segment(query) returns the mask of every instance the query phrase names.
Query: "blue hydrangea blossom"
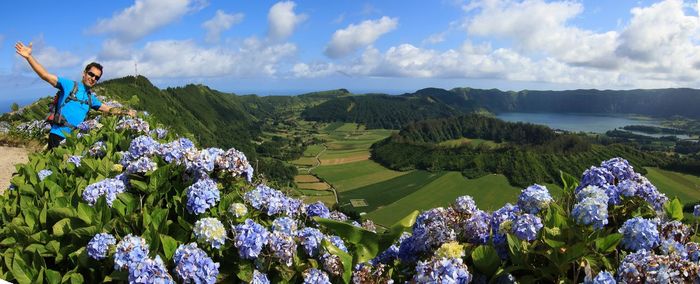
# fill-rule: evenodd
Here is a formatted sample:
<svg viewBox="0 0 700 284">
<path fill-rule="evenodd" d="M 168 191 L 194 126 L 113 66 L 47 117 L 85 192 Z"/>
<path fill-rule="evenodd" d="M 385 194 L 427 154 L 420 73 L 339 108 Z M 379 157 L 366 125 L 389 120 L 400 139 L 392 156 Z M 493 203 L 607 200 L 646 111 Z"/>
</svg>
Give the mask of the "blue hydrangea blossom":
<svg viewBox="0 0 700 284">
<path fill-rule="evenodd" d="M 217 187 L 217 183 L 211 179 L 207 178 L 204 178 L 199 180 L 187 188 L 187 200 L 186 207 L 189 212 L 193 214 L 202 214 L 215 205 L 220 199 L 220 193 Z"/>
<path fill-rule="evenodd" d="M 547 207 L 553 200 L 546 187 L 538 184 L 535 184 L 523 190 L 520 195 L 518 201 L 518 205 L 520 209 L 524 212 L 532 214 L 536 214 L 540 211 Z"/>
<path fill-rule="evenodd" d="M 184 283 L 206 283 L 211 284 L 216 283 L 216 280 L 219 273 L 219 263 L 215 263 L 202 249 L 198 248 L 196 243 L 191 243 L 186 245 L 180 245 L 175 252 L 173 259 L 175 266 L 175 272 L 178 278 L 184 281 Z"/>
<path fill-rule="evenodd" d="M 107 257 L 107 254 L 109 250 L 109 247 L 116 244 L 116 240 L 115 237 L 107 233 L 99 233 L 94 236 L 88 243 L 86 247 L 87 249 L 88 256 L 96 260 L 101 260 Z"/>
<path fill-rule="evenodd" d="M 147 258 L 149 253 L 149 249 L 147 244 L 143 238 L 129 234 L 122 239 L 116 246 L 116 251 L 114 255 L 114 268 L 118 270 L 129 268 Z"/>
<path fill-rule="evenodd" d="M 624 235 L 620 244 L 622 248 L 631 251 L 637 251 L 642 249 L 647 250 L 651 250 L 660 244 L 659 232 L 656 223 L 650 220 L 644 219 L 640 217 L 636 217 L 626 221 L 618 231 Z"/>
</svg>

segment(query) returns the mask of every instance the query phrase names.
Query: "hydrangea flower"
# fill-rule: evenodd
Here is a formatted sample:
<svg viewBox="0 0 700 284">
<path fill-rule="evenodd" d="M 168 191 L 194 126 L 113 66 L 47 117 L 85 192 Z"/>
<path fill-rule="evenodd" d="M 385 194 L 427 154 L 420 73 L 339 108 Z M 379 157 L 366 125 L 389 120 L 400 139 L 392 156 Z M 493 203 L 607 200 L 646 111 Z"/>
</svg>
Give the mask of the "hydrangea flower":
<svg viewBox="0 0 700 284">
<path fill-rule="evenodd" d="M 277 231 L 285 233 L 289 235 L 293 235 L 296 233 L 298 226 L 296 220 L 289 217 L 279 217 L 273 221 L 271 228 L 273 231 Z"/>
<path fill-rule="evenodd" d="M 68 158 L 67 162 L 71 163 L 75 165 L 75 167 L 80 167 L 81 163 L 82 156 L 77 155 L 73 155 Z"/>
<path fill-rule="evenodd" d="M 535 184 L 523 190 L 520 195 L 518 201 L 518 205 L 521 210 L 527 213 L 534 214 L 547 207 L 552 200 L 553 200 L 546 187 L 538 184 Z"/>
<path fill-rule="evenodd" d="M 149 124 L 145 121 L 139 118 L 127 118 L 123 117 L 117 124 L 116 129 L 119 130 L 130 130 L 139 133 L 147 134 L 150 128 Z"/>
<path fill-rule="evenodd" d="M 637 181 L 630 179 L 626 179 L 628 180 L 623 180 L 619 182 L 616 186 L 617 189 L 620 195 L 627 197 L 630 197 L 635 196 L 640 185 Z"/>
<path fill-rule="evenodd" d="M 159 152 L 160 147 L 160 143 L 155 140 L 149 136 L 145 135 L 141 135 L 141 136 L 134 138 L 131 142 L 128 150 L 132 157 L 149 157 L 154 155 Z"/>
<path fill-rule="evenodd" d="M 694 215 L 696 217 L 700 217 L 700 204 L 698 204 L 694 206 L 693 216 Z"/>
<path fill-rule="evenodd" d="M 614 184 L 614 177 L 612 173 L 607 169 L 603 167 L 596 167 L 592 166 L 592 167 L 585 171 L 584 172 L 579 187 L 577 187 L 576 192 L 582 188 L 590 185 L 594 185 L 600 187 L 602 187 L 607 184 Z"/>
<path fill-rule="evenodd" d="M 457 198 L 454 204 L 453 203 L 453 207 L 457 212 L 464 213 L 470 213 L 475 211 L 478 209 L 476 204 L 472 197 L 468 195 L 464 195 Z"/>
<path fill-rule="evenodd" d="M 198 240 L 209 244 L 213 248 L 219 249 L 225 242 L 226 238 L 226 231 L 222 223 L 218 219 L 214 218 L 202 218 L 196 222 L 193 229 L 195 236 Z"/>
<path fill-rule="evenodd" d="M 691 262 L 696 262 L 700 261 L 700 245 L 697 243 L 693 242 L 689 242 L 685 244 L 685 249 L 688 255 L 688 260 L 693 261 Z"/>
<path fill-rule="evenodd" d="M 228 207 L 228 212 L 235 216 L 235 217 L 239 218 L 244 216 L 247 215 L 248 211 L 247 207 L 242 203 L 233 203 Z"/>
<path fill-rule="evenodd" d="M 234 245 L 239 251 L 239 255 L 244 259 L 256 259 L 262 250 L 263 246 L 267 243 L 268 235 L 269 233 L 266 228 L 250 219 L 246 219 L 243 224 L 236 225 L 234 228 Z"/>
<path fill-rule="evenodd" d="M 438 246 L 443 243 L 456 240 L 458 234 L 448 222 L 450 221 L 449 215 L 449 211 L 441 207 L 438 207 L 425 211 L 418 216 L 413 226 L 413 234 L 412 236 L 417 245 L 415 248 L 419 249 L 419 251 L 426 251 Z"/>
<path fill-rule="evenodd" d="M 120 270 L 131 267 L 147 258 L 149 253 L 149 249 L 147 244 L 143 238 L 129 234 L 122 239 L 116 246 L 116 251 L 114 255 L 114 269 Z"/>
<path fill-rule="evenodd" d="M 279 231 L 274 231 L 268 235 L 268 243 L 273 256 L 274 257 L 280 260 L 280 262 L 284 264 L 289 267 L 291 267 L 293 263 L 293 259 L 296 251 L 297 251 L 297 244 L 292 236 L 283 232 Z"/>
<path fill-rule="evenodd" d="M 99 233 L 94 236 L 88 243 L 86 247 L 87 249 L 88 256 L 96 260 L 101 260 L 106 258 L 109 248 L 109 246 L 117 244 L 115 237 L 107 233 Z"/>
<path fill-rule="evenodd" d="M 542 229 L 543 225 L 540 218 L 532 214 L 525 213 L 516 217 L 515 221 L 513 222 L 511 230 L 514 235 L 520 239 L 528 241 L 532 241 L 536 239 L 538 232 Z"/>
<path fill-rule="evenodd" d="M 51 170 L 45 169 L 38 172 L 38 176 L 40 180 L 41 181 L 42 181 L 47 177 L 53 174 L 53 172 Z"/>
<path fill-rule="evenodd" d="M 103 157 L 106 153 L 106 146 L 104 142 L 102 141 L 96 141 L 91 147 L 88 151 L 89 156 L 94 157 Z"/>
<path fill-rule="evenodd" d="M 123 181 L 119 179 L 115 178 L 108 178 L 101 181 L 89 185 L 83 190 L 82 195 L 83 200 L 87 202 L 91 207 L 95 204 L 100 197 L 104 195 L 107 203 L 111 208 L 113 202 L 117 197 L 117 195 L 125 191 L 125 185 Z"/>
<path fill-rule="evenodd" d="M 472 275 L 469 272 L 467 266 L 463 262 L 461 258 L 434 258 L 427 262 L 419 261 L 416 267 L 416 273 L 413 279 L 414 283 L 470 283 L 472 279 Z"/>
<path fill-rule="evenodd" d="M 601 229 L 608 224 L 608 202 L 607 197 L 604 199 L 593 197 L 588 197 L 576 204 L 572 210 L 572 217 L 578 224 L 585 225 L 593 225 L 593 229 Z"/>
<path fill-rule="evenodd" d="M 251 280 L 250 284 L 270 284 L 270 282 L 268 279 L 266 274 L 260 272 L 256 269 L 255 271 L 254 269 L 252 281 Z"/>
<path fill-rule="evenodd" d="M 331 211 L 328 218 L 336 221 L 344 222 L 348 220 L 349 220 L 348 216 L 341 212 L 337 211 L 333 210 L 335 211 Z"/>
<path fill-rule="evenodd" d="M 474 244 L 486 244 L 490 237 L 491 228 L 490 226 L 491 220 L 491 216 L 487 213 L 481 210 L 476 209 L 472 214 L 471 217 L 464 221 L 463 230 L 462 234 L 466 242 Z"/>
<path fill-rule="evenodd" d="M 332 244 L 341 250 L 345 252 L 348 252 L 348 250 L 343 240 L 338 236 L 327 236 L 327 238 L 326 239 Z"/>
<path fill-rule="evenodd" d="M 682 259 L 688 259 L 688 253 L 685 246 L 677 241 L 676 241 L 672 239 L 669 239 L 662 241 L 660 245 L 660 251 L 665 255 L 675 255 L 681 258 Z"/>
<path fill-rule="evenodd" d="M 441 258 L 461 258 L 465 256 L 465 251 L 464 246 L 455 241 L 452 242 L 444 243 L 435 251 L 435 256 Z"/>
<path fill-rule="evenodd" d="M 92 119 L 86 120 L 80 123 L 75 127 L 79 129 L 79 130 L 83 132 L 87 132 L 93 129 L 100 129 L 103 125 L 99 123 L 99 117 L 94 118 L 96 119 Z"/>
<path fill-rule="evenodd" d="M 619 233 L 624 235 L 620 244 L 624 249 L 632 251 L 637 251 L 641 249 L 650 250 L 659 245 L 660 241 L 659 232 L 657 228 L 657 224 L 650 220 L 644 219 L 640 217 L 635 217 L 626 221 L 619 230 Z"/>
<path fill-rule="evenodd" d="M 197 247 L 197 243 L 191 243 L 186 245 L 180 245 L 175 252 L 173 259 L 175 266 L 175 272 L 178 277 L 186 283 L 215 283 L 219 272 L 220 263 L 215 263 L 204 251 Z"/>
<path fill-rule="evenodd" d="M 270 216 L 285 213 L 289 216 L 292 215 L 288 213 L 295 211 L 292 207 L 292 200 L 294 199 L 289 198 L 279 191 L 263 185 L 259 185 L 253 190 L 249 191 L 244 194 L 243 199 L 254 208 L 264 212 Z"/>
<path fill-rule="evenodd" d="M 331 283 L 327 274 L 324 272 L 318 269 L 314 268 L 309 268 L 303 272 L 304 284 L 329 284 Z"/>
<path fill-rule="evenodd" d="M 368 262 L 372 265 L 375 265 L 381 263 L 389 264 L 399 257 L 399 248 L 402 242 L 410 237 L 410 233 L 404 232 L 399 238 L 396 242 L 395 242 L 388 248 L 384 251 L 379 254 L 373 259 Z"/>
<path fill-rule="evenodd" d="M 157 169 L 157 164 L 154 162 L 148 157 L 140 157 L 138 160 L 130 162 L 127 166 L 126 168 L 126 172 L 131 173 L 141 173 L 143 174 L 154 171 Z"/>
<path fill-rule="evenodd" d="M 187 188 L 187 200 L 186 207 L 189 212 L 193 214 L 201 214 L 216 204 L 220 199 L 220 193 L 217 187 L 217 183 L 209 178 L 205 178 L 199 180 Z"/>
<path fill-rule="evenodd" d="M 602 200 L 606 203 L 607 203 L 609 196 L 608 196 L 603 188 L 594 185 L 590 185 L 588 186 L 583 188 L 576 193 L 576 200 L 581 201 L 582 201 L 587 198 L 592 198 Z"/>
<path fill-rule="evenodd" d="M 216 167 L 221 170 L 231 174 L 234 176 L 245 176 L 246 180 L 250 183 L 253 177 L 253 168 L 248 161 L 245 155 L 241 152 L 233 148 L 231 148 L 221 155 L 218 156 L 216 160 Z"/>
<path fill-rule="evenodd" d="M 388 274 L 390 269 L 386 265 L 381 263 L 378 264 L 360 263 L 355 266 L 353 271 L 352 278 L 352 284 L 379 283 L 393 284 L 393 281 Z"/>
<path fill-rule="evenodd" d="M 184 160 L 186 167 L 189 172 L 196 173 L 211 173 L 214 169 L 217 158 L 224 153 L 223 150 L 216 148 L 210 148 L 199 151 L 194 150 L 194 148 L 190 148 L 189 150 L 184 153 Z"/>
<path fill-rule="evenodd" d="M 309 218 L 310 217 L 318 216 L 322 218 L 329 218 L 330 216 L 330 212 L 328 208 L 320 201 L 307 205 L 306 212 Z"/>
<path fill-rule="evenodd" d="M 162 139 L 165 138 L 168 132 L 166 129 L 161 128 L 157 128 L 154 130 L 150 131 L 150 132 L 151 135 L 155 134 L 158 139 Z"/>
<path fill-rule="evenodd" d="M 336 255 L 325 253 L 324 255 L 320 257 L 320 260 L 323 265 L 323 269 L 327 272 L 334 276 L 338 276 L 342 274 L 344 272 L 344 268 L 341 259 Z"/>
<path fill-rule="evenodd" d="M 591 279 L 587 276 L 584 280 L 584 284 L 616 284 L 615 278 L 613 276 L 610 272 L 604 271 L 600 271 L 596 276 L 595 278 Z"/>
<path fill-rule="evenodd" d="M 171 163 L 180 164 L 183 162 L 185 153 L 193 149 L 194 149 L 194 144 L 189 139 L 185 138 L 180 138 L 169 143 L 161 144 L 160 148 L 158 151 L 158 155 L 164 159 L 167 163 Z"/>
<path fill-rule="evenodd" d="M 654 207 L 655 210 L 659 211 L 663 210 L 663 206 L 669 199 L 662 193 L 658 191 L 656 187 L 643 176 L 639 176 L 637 179 L 639 183 L 639 187 L 637 189 L 636 195 L 642 198 Z"/>
<path fill-rule="evenodd" d="M 601 167 L 607 169 L 618 181 L 630 179 L 634 177 L 635 173 L 633 168 L 628 161 L 620 157 L 616 157 L 601 163 Z"/>
<path fill-rule="evenodd" d="M 162 284 L 174 283 L 173 279 L 169 274 L 165 265 L 158 254 L 154 259 L 145 259 L 129 267 L 129 283 L 142 283 L 146 284 L 155 283 L 164 283 Z"/>
<path fill-rule="evenodd" d="M 297 235 L 300 239 L 301 245 L 303 246 L 304 250 L 308 256 L 314 257 L 318 255 L 320 245 L 324 237 L 323 233 L 317 229 L 308 227 L 305 227 L 298 231 L 297 230 Z"/>
</svg>

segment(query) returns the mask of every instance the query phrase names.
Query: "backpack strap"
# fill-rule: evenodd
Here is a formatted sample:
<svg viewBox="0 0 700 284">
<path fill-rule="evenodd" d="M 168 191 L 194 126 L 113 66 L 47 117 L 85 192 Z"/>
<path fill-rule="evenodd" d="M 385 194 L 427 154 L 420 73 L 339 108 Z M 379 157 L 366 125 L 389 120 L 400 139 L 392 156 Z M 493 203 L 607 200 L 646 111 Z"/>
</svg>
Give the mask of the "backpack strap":
<svg viewBox="0 0 700 284">
<path fill-rule="evenodd" d="M 73 87 L 68 97 L 64 98 L 62 103 L 59 104 L 57 103 L 54 108 L 54 112 L 52 117 L 51 124 L 63 126 L 68 126 L 72 128 L 76 127 L 67 122 L 68 121 L 62 116 L 61 111 L 62 107 L 70 100 L 77 100 L 76 94 L 78 89 L 77 81 L 73 81 L 74 83 Z"/>
</svg>

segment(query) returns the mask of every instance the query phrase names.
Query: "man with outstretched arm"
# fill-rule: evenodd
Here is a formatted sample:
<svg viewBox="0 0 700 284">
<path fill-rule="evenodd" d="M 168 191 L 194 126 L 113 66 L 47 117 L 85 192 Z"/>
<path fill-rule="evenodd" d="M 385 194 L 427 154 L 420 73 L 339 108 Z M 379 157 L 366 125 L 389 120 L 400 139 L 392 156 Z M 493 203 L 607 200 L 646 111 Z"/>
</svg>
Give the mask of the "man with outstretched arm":
<svg viewBox="0 0 700 284">
<path fill-rule="evenodd" d="M 68 133 L 85 119 L 90 108 L 111 114 L 124 114 L 133 116 L 137 113 L 133 110 L 123 110 L 105 105 L 91 92 L 91 88 L 95 85 L 102 75 L 102 67 L 99 63 L 93 62 L 87 65 L 83 72 L 81 82 L 74 81 L 48 73 L 40 63 L 31 55 L 32 51 L 32 42 L 27 47 L 21 42 L 17 42 L 15 46 L 17 54 L 26 59 L 30 66 L 38 75 L 42 79 L 61 91 L 55 106 L 58 109 L 57 118 L 53 120 L 49 137 L 48 150 L 58 146 Z"/>
</svg>

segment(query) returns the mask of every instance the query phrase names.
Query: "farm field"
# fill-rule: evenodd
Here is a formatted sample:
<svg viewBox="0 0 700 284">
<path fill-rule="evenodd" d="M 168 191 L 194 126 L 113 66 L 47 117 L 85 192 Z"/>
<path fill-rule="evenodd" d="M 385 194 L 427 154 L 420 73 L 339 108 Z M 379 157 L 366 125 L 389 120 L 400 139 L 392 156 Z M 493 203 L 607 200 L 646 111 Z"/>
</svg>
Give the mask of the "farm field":
<svg viewBox="0 0 700 284">
<path fill-rule="evenodd" d="M 657 189 L 665 194 L 670 198 L 677 197 L 684 204 L 700 201 L 700 177 L 681 173 L 664 170 L 657 168 L 648 167 L 645 168 L 648 172 L 646 176 Z"/>
<path fill-rule="evenodd" d="M 480 209 L 487 210 L 497 209 L 507 202 L 514 203 L 516 202 L 521 189 L 510 185 L 504 175 L 489 175 L 475 179 L 466 179 L 458 172 L 448 172 L 443 174 L 438 178 L 412 193 L 405 196 L 388 205 L 368 213 L 364 216 L 383 226 L 390 226 L 414 210 L 420 211 L 441 206 L 447 206 L 453 202 L 457 197 L 464 195 L 471 195 Z"/>
<path fill-rule="evenodd" d="M 323 166 L 323 164 L 311 171 L 316 175 L 332 185 L 340 192 L 346 191 L 376 183 L 391 179 L 392 178 L 406 174 L 408 172 L 400 172 L 387 169 L 373 161 L 369 160 L 355 162 L 336 165 Z"/>
<path fill-rule="evenodd" d="M 461 139 L 457 139 L 449 140 L 438 143 L 439 146 L 446 147 L 457 147 L 465 145 L 478 146 L 483 144 L 484 145 L 490 148 L 494 148 L 500 145 L 497 143 L 489 140 L 477 139 L 463 138 L 459 138 Z"/>
</svg>

